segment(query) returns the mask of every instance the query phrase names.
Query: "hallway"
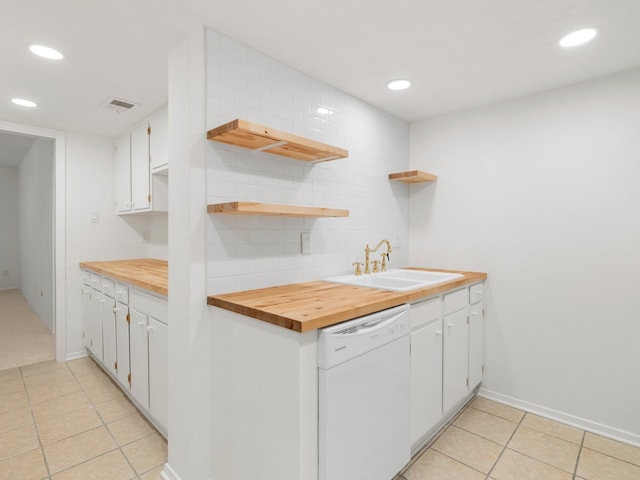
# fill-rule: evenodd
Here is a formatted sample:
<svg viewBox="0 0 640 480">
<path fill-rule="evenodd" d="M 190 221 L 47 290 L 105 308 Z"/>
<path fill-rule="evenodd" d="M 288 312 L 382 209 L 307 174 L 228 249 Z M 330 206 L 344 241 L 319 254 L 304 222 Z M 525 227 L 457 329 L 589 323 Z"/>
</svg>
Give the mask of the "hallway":
<svg viewBox="0 0 640 480">
<path fill-rule="evenodd" d="M 1 290 L 0 295 L 0 370 L 12 368 L 55 359 L 55 338 L 47 329 L 27 302 L 19 290 Z"/>
</svg>

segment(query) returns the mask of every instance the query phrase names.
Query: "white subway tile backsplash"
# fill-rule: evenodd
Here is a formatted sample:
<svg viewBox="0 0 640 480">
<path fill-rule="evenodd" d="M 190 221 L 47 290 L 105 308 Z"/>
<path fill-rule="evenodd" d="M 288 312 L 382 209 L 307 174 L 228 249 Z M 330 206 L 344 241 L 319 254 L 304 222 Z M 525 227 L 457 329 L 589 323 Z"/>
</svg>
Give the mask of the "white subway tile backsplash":
<svg viewBox="0 0 640 480">
<path fill-rule="evenodd" d="M 350 218 L 315 218 L 210 216 L 207 228 L 208 292 L 217 293 L 318 279 L 351 271 L 353 261 L 362 257 L 365 244 L 373 244 L 397 231 L 405 240 L 408 236 L 408 186 L 389 186 L 388 173 L 408 169 L 408 124 L 217 32 L 209 30 L 207 34 L 207 129 L 239 118 L 348 149 L 349 158 L 318 164 L 308 164 L 267 154 L 211 143 L 207 149 L 207 196 L 210 203 L 237 200 L 350 209 Z M 312 233 L 312 254 L 302 255 L 300 249 L 300 232 Z M 393 258 L 397 266 L 405 266 L 408 257 L 405 252 L 394 253 Z M 316 110 L 319 105 L 331 108 L 334 115 L 321 115 Z"/>
</svg>

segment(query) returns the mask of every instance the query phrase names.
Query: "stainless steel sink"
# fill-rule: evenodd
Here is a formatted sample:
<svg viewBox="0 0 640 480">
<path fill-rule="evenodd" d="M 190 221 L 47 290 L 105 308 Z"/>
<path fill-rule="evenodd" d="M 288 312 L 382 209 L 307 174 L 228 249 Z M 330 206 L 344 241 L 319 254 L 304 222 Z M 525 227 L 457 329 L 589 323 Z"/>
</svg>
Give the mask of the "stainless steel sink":
<svg viewBox="0 0 640 480">
<path fill-rule="evenodd" d="M 395 291 L 407 291 L 426 287 L 442 283 L 462 277 L 462 274 L 455 273 L 411 270 L 396 269 L 372 274 L 356 275 L 346 275 L 327 278 L 325 280 L 331 282 L 366 287 Z"/>
</svg>

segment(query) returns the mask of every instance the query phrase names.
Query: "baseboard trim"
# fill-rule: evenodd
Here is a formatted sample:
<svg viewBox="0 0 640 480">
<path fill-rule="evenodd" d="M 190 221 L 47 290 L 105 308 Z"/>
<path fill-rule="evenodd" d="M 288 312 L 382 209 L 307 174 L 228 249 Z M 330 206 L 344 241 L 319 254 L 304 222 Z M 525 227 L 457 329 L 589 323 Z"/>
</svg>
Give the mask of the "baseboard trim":
<svg viewBox="0 0 640 480">
<path fill-rule="evenodd" d="M 75 360 L 81 358 L 87 357 L 88 355 L 85 349 L 81 351 L 73 352 L 67 354 L 64 361 L 70 361 Z"/>
<path fill-rule="evenodd" d="M 161 478 L 164 480 L 181 480 L 179 476 L 172 468 L 169 464 L 170 463 L 166 463 L 163 470 L 160 474 Z"/>
<path fill-rule="evenodd" d="M 531 413 L 599 435 L 635 446 L 640 448 L 640 435 L 625 431 L 566 413 L 552 409 L 530 402 L 489 390 L 484 388 L 480 388 L 478 395 Z"/>
</svg>

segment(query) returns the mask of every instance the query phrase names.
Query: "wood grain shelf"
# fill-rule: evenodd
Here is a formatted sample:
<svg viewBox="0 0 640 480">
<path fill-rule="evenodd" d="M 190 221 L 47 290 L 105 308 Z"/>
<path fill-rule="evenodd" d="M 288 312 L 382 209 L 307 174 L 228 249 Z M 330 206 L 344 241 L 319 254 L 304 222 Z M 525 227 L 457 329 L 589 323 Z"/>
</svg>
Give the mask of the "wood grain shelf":
<svg viewBox="0 0 640 480">
<path fill-rule="evenodd" d="M 325 144 L 240 119 L 237 119 L 208 131 L 207 136 L 208 140 L 249 149 L 255 151 L 261 151 L 293 159 L 315 163 L 348 157 L 348 151 L 337 147 Z"/>
<path fill-rule="evenodd" d="M 415 183 L 421 183 L 434 182 L 437 180 L 437 176 L 429 173 L 418 170 L 409 171 L 389 174 L 389 179 L 392 180 L 410 184 Z"/>
<path fill-rule="evenodd" d="M 213 214 L 242 215 L 278 216 L 297 217 L 349 217 L 349 210 L 329 208 L 286 205 L 260 203 L 256 202 L 241 202 L 237 201 L 217 204 L 210 204 L 207 208 L 207 212 Z"/>
</svg>

